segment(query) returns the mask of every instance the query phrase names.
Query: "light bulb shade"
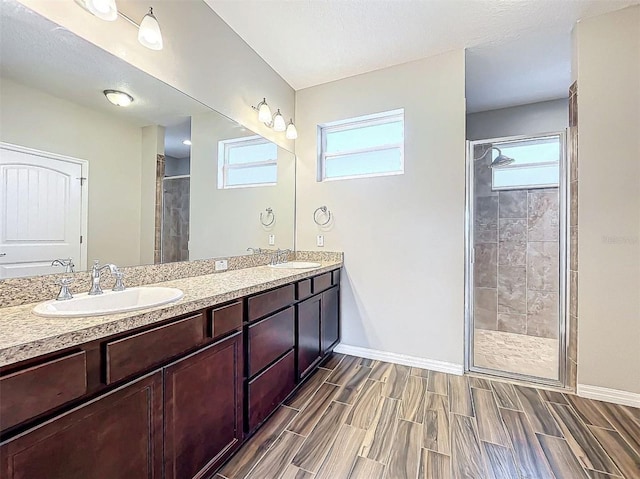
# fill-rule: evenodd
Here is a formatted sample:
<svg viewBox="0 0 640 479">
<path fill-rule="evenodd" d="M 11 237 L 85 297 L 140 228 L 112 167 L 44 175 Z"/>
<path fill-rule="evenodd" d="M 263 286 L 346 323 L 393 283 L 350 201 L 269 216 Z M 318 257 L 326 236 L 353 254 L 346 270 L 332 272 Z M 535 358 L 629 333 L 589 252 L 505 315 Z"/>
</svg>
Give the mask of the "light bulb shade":
<svg viewBox="0 0 640 479">
<path fill-rule="evenodd" d="M 268 124 L 272 121 L 272 114 L 270 109 L 267 103 L 266 104 L 266 98 L 261 102 L 259 103 L 257 108 L 258 110 L 258 119 L 262 122 Z"/>
<path fill-rule="evenodd" d="M 298 138 L 297 130 L 292 120 L 292 118 L 286 128 L 286 135 L 285 135 L 287 139 L 294 140 Z"/>
<path fill-rule="evenodd" d="M 284 118 L 280 112 L 279 108 L 273 118 L 273 127 L 274 131 L 281 132 L 286 130 L 286 123 Z"/>
<path fill-rule="evenodd" d="M 155 16 L 151 7 L 148 12 L 141 21 L 138 33 L 138 41 L 144 46 L 153 50 L 162 50 L 163 46 L 163 42 L 159 24 Z"/>
<path fill-rule="evenodd" d="M 134 101 L 133 97 L 126 93 L 121 91 L 115 90 L 104 90 L 103 92 L 109 102 L 110 102 L 114 105 L 124 107 L 128 106 Z"/>
<path fill-rule="evenodd" d="M 114 0 L 84 0 L 84 4 L 87 10 L 97 17 L 103 20 L 110 21 L 114 21 L 117 19 L 118 13 L 116 4 Z"/>
</svg>

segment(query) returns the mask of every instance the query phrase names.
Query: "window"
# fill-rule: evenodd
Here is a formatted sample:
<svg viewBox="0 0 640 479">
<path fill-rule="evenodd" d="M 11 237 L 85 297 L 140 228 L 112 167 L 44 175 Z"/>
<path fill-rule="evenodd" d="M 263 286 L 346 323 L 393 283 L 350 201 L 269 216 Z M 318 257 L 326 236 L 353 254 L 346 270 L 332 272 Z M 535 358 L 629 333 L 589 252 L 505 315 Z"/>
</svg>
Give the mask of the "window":
<svg viewBox="0 0 640 479">
<path fill-rule="evenodd" d="M 255 136 L 220 141 L 218 145 L 218 189 L 271 185 L 275 185 L 277 181 L 277 161 L 278 149 L 277 145 L 257 135 Z"/>
<path fill-rule="evenodd" d="M 509 165 L 492 169 L 492 190 L 503 190 L 529 188 L 557 187 L 559 183 L 559 163 L 561 152 L 561 135 L 550 136 L 540 137 L 502 143 L 494 143 L 493 146 L 500 148 L 502 154 L 514 159 L 513 163 Z M 496 157 L 498 153 L 494 149 L 492 159 Z"/>
<path fill-rule="evenodd" d="M 359 177 L 404 174 L 404 109 L 319 125 L 318 181 L 354 178 Z"/>
</svg>

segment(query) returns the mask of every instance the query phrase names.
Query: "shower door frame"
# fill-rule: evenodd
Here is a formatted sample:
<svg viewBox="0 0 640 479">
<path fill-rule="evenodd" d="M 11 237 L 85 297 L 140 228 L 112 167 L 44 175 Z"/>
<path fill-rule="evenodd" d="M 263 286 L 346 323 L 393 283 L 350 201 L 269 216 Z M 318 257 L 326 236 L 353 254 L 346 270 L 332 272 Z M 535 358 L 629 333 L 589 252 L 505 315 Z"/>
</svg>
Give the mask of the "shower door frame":
<svg viewBox="0 0 640 479">
<path fill-rule="evenodd" d="M 568 236 L 569 174 L 567 163 L 566 139 L 567 135 L 566 130 L 530 135 L 522 135 L 467 141 L 466 172 L 465 245 L 465 372 L 476 373 L 563 388 L 567 387 L 568 367 L 568 303 L 568 274 L 567 261 L 570 243 Z M 558 316 L 559 321 L 558 338 L 558 379 L 552 379 L 477 366 L 474 365 L 474 286 L 475 190 L 474 146 L 479 145 L 539 138 L 546 136 L 559 136 L 560 142 L 559 175 L 558 193 L 559 197 L 559 293 Z"/>
</svg>

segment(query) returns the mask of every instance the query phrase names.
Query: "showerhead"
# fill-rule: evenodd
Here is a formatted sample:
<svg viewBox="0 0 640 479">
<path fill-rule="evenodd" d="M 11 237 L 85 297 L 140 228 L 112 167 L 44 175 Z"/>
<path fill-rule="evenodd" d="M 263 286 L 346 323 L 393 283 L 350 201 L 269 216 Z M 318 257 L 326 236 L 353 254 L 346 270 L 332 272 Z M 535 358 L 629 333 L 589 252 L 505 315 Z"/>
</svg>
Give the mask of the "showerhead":
<svg viewBox="0 0 640 479">
<path fill-rule="evenodd" d="M 491 148 L 486 151 L 478 160 L 480 160 L 487 156 L 491 151 L 495 149 L 498 152 L 498 156 L 487 166 L 490 168 L 496 168 L 506 166 L 510 164 L 514 163 L 514 159 L 502 154 L 501 150 L 497 147 L 491 146 Z"/>
<path fill-rule="evenodd" d="M 510 164 L 514 163 L 515 160 L 502 154 L 498 148 L 495 149 L 497 149 L 499 153 L 497 157 L 493 160 L 489 166 L 489 168 L 493 168 L 506 166 Z"/>
</svg>

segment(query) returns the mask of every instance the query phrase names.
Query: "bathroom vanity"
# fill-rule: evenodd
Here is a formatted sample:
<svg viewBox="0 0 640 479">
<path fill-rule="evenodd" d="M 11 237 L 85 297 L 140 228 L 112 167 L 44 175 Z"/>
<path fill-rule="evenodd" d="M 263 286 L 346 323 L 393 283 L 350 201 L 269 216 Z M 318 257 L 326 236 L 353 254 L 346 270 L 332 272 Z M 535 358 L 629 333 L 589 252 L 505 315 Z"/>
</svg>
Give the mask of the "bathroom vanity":
<svg viewBox="0 0 640 479">
<path fill-rule="evenodd" d="M 340 262 L 325 262 L 317 270 L 275 272 L 265 266 L 168 282 L 183 289 L 186 296 L 176 304 L 120 316 L 105 326 L 95 317 L 91 325 L 78 319 L 79 331 L 67 325 L 68 332 L 27 344 L 15 349 L 17 361 L 11 362 L 5 353 L 0 370 L 0 425 L 3 437 L 0 446 L 0 477 L 10 479 L 45 478 L 208 478 L 330 354 L 340 338 Z M 25 315 L 17 322 L 42 321 L 23 307 L 0 310 Z M 209 282 L 211 291 L 226 283 L 224 294 L 207 292 Z M 251 277 L 251 284 L 243 284 L 241 277 Z"/>
</svg>

